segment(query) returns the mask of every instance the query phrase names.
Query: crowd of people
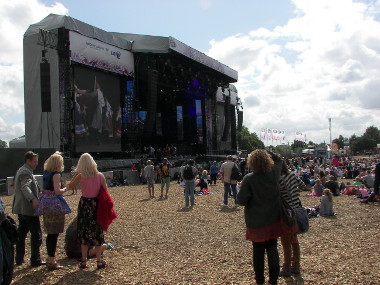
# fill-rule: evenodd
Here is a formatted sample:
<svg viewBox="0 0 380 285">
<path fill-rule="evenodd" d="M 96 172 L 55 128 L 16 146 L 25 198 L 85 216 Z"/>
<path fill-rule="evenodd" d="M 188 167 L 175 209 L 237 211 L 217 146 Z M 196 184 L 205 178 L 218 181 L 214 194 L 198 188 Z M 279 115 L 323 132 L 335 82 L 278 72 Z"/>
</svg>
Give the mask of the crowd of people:
<svg viewBox="0 0 380 285">
<path fill-rule="evenodd" d="M 247 159 L 237 159 L 229 154 L 223 162 L 212 161 L 197 164 L 192 158 L 185 162 L 178 169 L 175 180 L 184 187 L 184 207 L 193 208 L 196 204 L 195 196 L 198 185 L 201 192 L 206 191 L 219 180 L 223 185 L 222 207 L 228 207 L 229 198 L 233 199 L 235 207 L 243 206 L 246 226 L 246 239 L 252 241 L 253 251 L 253 264 L 256 284 L 264 284 L 264 258 L 267 254 L 269 273 L 268 284 L 276 284 L 280 276 L 284 277 L 301 274 L 301 251 L 297 236 L 297 228 L 285 228 L 280 219 L 281 206 L 280 196 L 295 208 L 302 208 L 300 197 L 302 191 L 321 198 L 321 202 L 318 206 L 319 216 L 335 215 L 333 208 L 333 196 L 341 195 L 347 185 L 338 182 L 340 178 L 360 183 L 373 193 L 374 200 L 379 200 L 380 163 L 376 158 L 368 159 L 359 159 L 334 157 L 334 163 L 301 157 L 286 159 L 266 150 L 259 149 L 252 152 Z M 65 249 L 67 256 L 79 259 L 79 268 L 86 269 L 88 258 L 92 256 L 96 258 L 96 267 L 101 270 L 107 266 L 102 253 L 107 249 L 112 249 L 113 245 L 105 242 L 104 232 L 116 217 L 111 208 L 104 208 L 104 199 L 112 199 L 109 195 L 105 176 L 98 171 L 96 162 L 89 153 L 82 154 L 74 171 L 70 183 L 63 183 L 61 175 L 64 170 L 63 158 L 59 152 L 54 153 L 44 162 L 43 183 L 43 190 L 39 186 L 32 172 L 38 166 L 38 155 L 30 151 L 25 154 L 24 163 L 17 172 L 15 179 L 15 192 L 12 212 L 18 216 L 18 224 L 6 216 L 4 208 L 0 202 L 0 243 L 3 242 L 2 227 L 16 236 L 9 244 L 9 253 L 13 256 L 7 259 L 3 258 L 3 272 L 0 271 L 0 278 L 7 279 L 13 270 L 13 257 L 16 265 L 25 263 L 25 238 L 30 231 L 30 265 L 34 267 L 45 265 L 50 271 L 64 268 L 56 262 L 56 249 L 59 235 L 65 232 Z M 158 199 L 168 199 L 173 171 L 169 171 L 175 166 L 167 158 L 163 158 L 156 167 L 150 158 L 140 170 L 148 189 L 149 200 L 155 198 L 155 185 L 158 179 L 160 190 Z M 67 190 L 73 189 L 80 184 L 81 196 L 79 200 L 77 216 L 65 231 L 65 214 L 72 212 L 63 197 Z M 43 217 L 43 228 L 46 234 L 46 262 L 41 257 L 42 233 L 39 216 Z M 280 237 L 284 260 L 281 268 L 277 244 Z"/>
</svg>

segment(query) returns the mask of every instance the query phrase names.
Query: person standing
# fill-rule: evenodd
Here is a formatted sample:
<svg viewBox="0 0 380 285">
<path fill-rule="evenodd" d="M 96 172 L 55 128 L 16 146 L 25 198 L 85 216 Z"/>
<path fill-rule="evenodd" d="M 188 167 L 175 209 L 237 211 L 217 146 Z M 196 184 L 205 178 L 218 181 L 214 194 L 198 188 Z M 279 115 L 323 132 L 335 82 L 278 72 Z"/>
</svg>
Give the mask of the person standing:
<svg viewBox="0 0 380 285">
<path fill-rule="evenodd" d="M 150 198 L 154 198 L 154 178 L 155 170 L 151 160 L 148 160 L 147 163 L 147 167 L 146 165 L 143 171 L 147 183 L 149 195 Z"/>
<path fill-rule="evenodd" d="M 246 227 L 246 239 L 252 241 L 253 247 L 253 263 L 256 284 L 264 284 L 265 280 L 264 275 L 264 256 L 266 251 L 269 270 L 269 284 L 277 284 L 280 269 L 279 260 L 279 255 L 277 247 L 277 240 L 284 232 L 280 220 L 280 193 L 278 185 L 282 163 L 279 157 L 262 149 L 257 149 L 251 153 L 248 159 L 248 163 L 249 169 L 253 172 L 246 174 L 240 185 L 240 189 L 237 198 L 239 204 L 245 206 L 244 210 Z"/>
<path fill-rule="evenodd" d="M 12 213 L 18 215 L 19 226 L 17 230 L 18 238 L 16 245 L 16 252 L 15 261 L 18 266 L 24 263 L 25 249 L 25 241 L 28 231 L 31 234 L 30 241 L 31 252 L 30 263 L 32 267 L 36 267 L 47 264 L 41 260 L 40 253 L 40 247 L 42 243 L 42 235 L 39 217 L 36 210 L 38 208 L 39 200 L 39 186 L 33 174 L 33 170 L 35 170 L 38 164 L 38 154 L 31 151 L 27 151 L 24 158 L 25 164 L 18 169 L 15 178 L 15 192 L 13 202 Z"/>
<path fill-rule="evenodd" d="M 47 197 L 62 196 L 66 190 L 66 188 L 63 188 L 61 184 L 61 172 L 63 172 L 64 168 L 63 158 L 59 152 L 56 152 L 49 157 L 44 164 L 43 181 L 43 194 Z M 43 221 L 44 229 L 47 234 L 46 241 L 46 245 L 48 256 L 46 263 L 47 268 L 50 270 L 62 269 L 63 267 L 58 264 L 55 259 L 56 248 L 58 239 L 59 233 L 63 233 L 64 229 L 65 219 L 65 214 L 54 215 L 48 214 L 43 214 Z"/>
<path fill-rule="evenodd" d="M 163 191 L 165 186 L 166 186 L 166 190 L 165 199 L 169 198 L 168 197 L 168 192 L 170 185 L 170 172 L 169 170 L 172 165 L 171 164 L 167 158 L 165 158 L 164 157 L 163 162 L 160 168 L 161 184 L 161 195 L 160 197 L 162 200 L 163 196 Z"/>
<path fill-rule="evenodd" d="M 197 174 L 197 170 L 194 166 L 194 160 L 190 158 L 186 166 L 182 167 L 181 168 L 181 176 L 185 184 L 184 192 L 185 196 L 185 204 L 187 208 L 189 205 L 189 195 L 190 197 L 190 205 L 192 208 L 195 204 L 195 198 L 194 194 L 195 188 L 195 178 Z"/>
<path fill-rule="evenodd" d="M 306 186 L 304 182 L 296 175 L 294 173 L 290 172 L 288 166 L 283 159 L 282 165 L 281 176 L 279 182 L 281 194 L 288 204 L 292 206 L 293 209 L 302 207 L 301 202 L 299 197 L 301 190 L 306 190 Z M 300 274 L 300 247 L 296 233 L 281 236 L 281 240 L 284 256 L 284 261 L 283 266 L 278 276 L 289 277 L 293 274 L 298 275 Z"/>
<path fill-rule="evenodd" d="M 217 176 L 219 169 L 218 165 L 216 161 L 214 161 L 210 167 L 210 173 L 211 181 L 210 185 L 211 185 L 213 181 L 215 186 L 216 184 Z"/>
<path fill-rule="evenodd" d="M 238 206 L 237 199 L 236 201 L 237 189 L 237 180 L 231 180 L 232 167 L 236 166 L 231 155 L 227 155 L 227 161 L 222 164 L 220 170 L 221 174 L 222 173 L 224 185 L 224 199 L 221 205 L 222 206 L 227 206 L 228 204 L 228 197 L 231 190 L 232 194 L 235 201 L 235 205 Z"/>
<path fill-rule="evenodd" d="M 83 153 L 79 158 L 76 170 L 77 174 L 67 185 L 67 189 L 71 189 L 80 183 L 80 188 L 82 192 L 78 207 L 78 222 L 77 226 L 78 234 L 78 238 L 81 243 L 82 258 L 79 266 L 82 269 L 87 268 L 87 256 L 89 247 L 95 246 L 97 264 L 97 268 L 101 269 L 106 267 L 106 262 L 103 260 L 101 255 L 102 251 L 101 247 L 104 243 L 104 235 L 102 227 L 97 222 L 98 195 L 102 186 L 106 192 L 108 191 L 104 175 L 98 171 L 96 163 L 91 155 L 87 153 Z"/>
</svg>

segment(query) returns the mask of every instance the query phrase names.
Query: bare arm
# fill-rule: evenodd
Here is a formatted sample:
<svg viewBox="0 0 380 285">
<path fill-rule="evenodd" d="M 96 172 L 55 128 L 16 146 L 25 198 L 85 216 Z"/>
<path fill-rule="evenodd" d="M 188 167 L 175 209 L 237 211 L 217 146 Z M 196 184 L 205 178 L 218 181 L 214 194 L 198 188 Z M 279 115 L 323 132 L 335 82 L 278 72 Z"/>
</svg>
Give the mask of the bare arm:
<svg viewBox="0 0 380 285">
<path fill-rule="evenodd" d="M 79 173 L 75 173 L 75 174 L 71 180 L 66 186 L 67 189 L 72 189 L 79 184 L 81 178 L 81 174 Z"/>
<path fill-rule="evenodd" d="M 63 194 L 66 190 L 66 188 L 62 188 L 61 190 L 61 180 L 60 182 L 61 175 L 59 173 L 55 173 L 53 177 L 53 181 L 54 191 L 57 196 L 62 196 Z"/>
</svg>

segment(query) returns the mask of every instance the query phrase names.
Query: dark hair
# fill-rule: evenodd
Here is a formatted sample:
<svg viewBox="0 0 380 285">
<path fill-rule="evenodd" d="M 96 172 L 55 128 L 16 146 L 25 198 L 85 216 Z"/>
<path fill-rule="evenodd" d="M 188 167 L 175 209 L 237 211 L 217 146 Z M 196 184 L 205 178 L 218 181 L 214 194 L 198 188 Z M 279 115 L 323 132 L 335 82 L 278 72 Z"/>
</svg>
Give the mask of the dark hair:
<svg viewBox="0 0 380 285">
<path fill-rule="evenodd" d="M 289 168 L 284 158 L 282 161 L 281 175 L 282 174 L 288 175 L 290 172 L 289 173 Z"/>
<path fill-rule="evenodd" d="M 193 164 L 194 166 L 194 160 L 193 159 L 189 159 L 188 162 L 188 164 L 192 166 Z"/>
<path fill-rule="evenodd" d="M 34 157 L 37 157 L 38 159 L 38 154 L 35 153 L 31 151 L 27 151 L 29 152 L 26 152 L 24 158 L 25 158 L 24 161 L 26 162 L 28 160 L 33 160 Z"/>
</svg>

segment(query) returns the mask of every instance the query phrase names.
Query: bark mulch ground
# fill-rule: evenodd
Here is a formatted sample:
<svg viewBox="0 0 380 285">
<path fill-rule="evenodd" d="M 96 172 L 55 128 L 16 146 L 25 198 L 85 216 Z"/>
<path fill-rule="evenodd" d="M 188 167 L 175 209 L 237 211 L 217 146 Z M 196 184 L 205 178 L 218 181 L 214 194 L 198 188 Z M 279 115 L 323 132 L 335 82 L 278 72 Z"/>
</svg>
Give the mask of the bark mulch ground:
<svg viewBox="0 0 380 285">
<path fill-rule="evenodd" d="M 15 267 L 13 284 L 167 284 L 253 284 L 252 253 L 251 243 L 245 240 L 245 228 L 243 216 L 244 207 L 235 208 L 231 199 L 229 207 L 221 208 L 223 189 L 222 182 L 209 187 L 214 194 L 196 197 L 197 205 L 192 209 L 184 208 L 183 189 L 173 181 L 168 199 L 158 199 L 159 184 L 156 184 L 156 198 L 149 200 L 146 185 L 138 186 L 115 187 L 109 189 L 114 200 L 118 218 L 111 226 L 106 235 L 106 240 L 114 245 L 116 249 L 105 252 L 104 256 L 108 266 L 103 270 L 96 270 L 96 259 L 89 260 L 89 268 L 80 270 L 76 260 L 66 258 L 63 248 L 64 234 L 60 236 L 57 251 L 57 260 L 66 269 L 49 272 L 45 267 L 33 268 L 26 264 Z M 308 233 L 300 235 L 302 275 L 298 277 L 280 278 L 278 284 L 380 284 L 380 254 L 379 245 L 380 235 L 379 222 L 380 204 L 361 204 L 351 196 L 334 197 L 334 206 L 337 216 L 333 218 L 310 218 L 310 229 Z M 66 225 L 76 216 L 78 200 L 81 194 L 78 190 L 78 194 L 65 196 L 73 211 L 67 218 Z M 319 204 L 319 197 L 302 197 L 303 205 L 309 207 Z M 11 212 L 12 197 L 2 197 L 7 206 L 7 212 Z M 43 257 L 46 253 L 45 236 L 41 250 Z M 29 256 L 27 245 L 26 261 Z M 279 250 L 281 254 L 281 247 L 279 242 Z"/>
</svg>

